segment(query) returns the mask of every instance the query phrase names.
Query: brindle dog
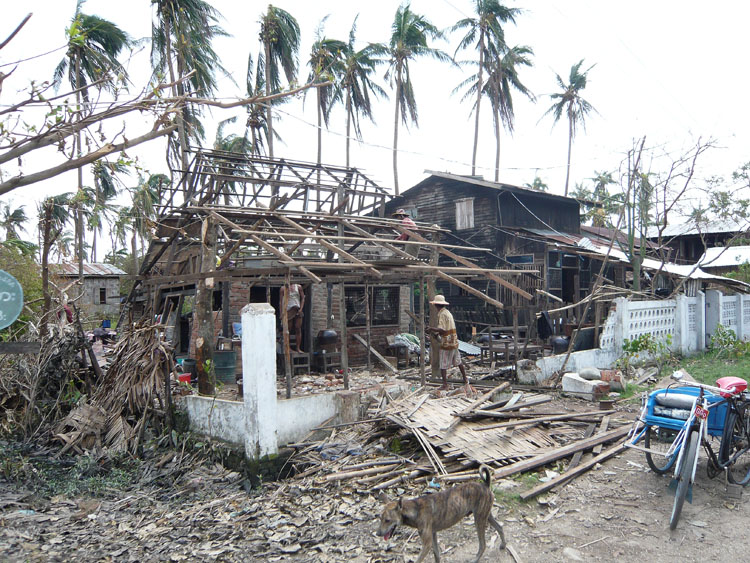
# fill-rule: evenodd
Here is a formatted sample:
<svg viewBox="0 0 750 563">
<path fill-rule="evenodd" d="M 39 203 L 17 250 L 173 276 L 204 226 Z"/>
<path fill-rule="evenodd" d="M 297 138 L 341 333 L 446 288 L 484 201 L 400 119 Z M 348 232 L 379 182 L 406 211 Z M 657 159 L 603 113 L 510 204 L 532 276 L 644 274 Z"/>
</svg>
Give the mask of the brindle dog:
<svg viewBox="0 0 750 563">
<path fill-rule="evenodd" d="M 437 541 L 437 532 L 449 528 L 466 516 L 473 513 L 479 541 L 479 549 L 474 563 L 479 562 L 486 548 L 485 531 L 488 521 L 500 535 L 501 541 L 500 550 L 506 547 L 505 539 L 502 527 L 491 515 L 494 498 L 490 485 L 491 479 L 491 469 L 483 464 L 479 471 L 483 483 L 473 482 L 459 485 L 442 492 L 424 495 L 413 499 L 401 499 L 391 502 L 386 495 L 382 494 L 381 499 L 387 503 L 382 514 L 378 534 L 388 540 L 398 525 L 403 524 L 417 529 L 424 545 L 416 562 L 421 563 L 432 549 L 436 563 L 440 563 L 440 551 Z"/>
</svg>

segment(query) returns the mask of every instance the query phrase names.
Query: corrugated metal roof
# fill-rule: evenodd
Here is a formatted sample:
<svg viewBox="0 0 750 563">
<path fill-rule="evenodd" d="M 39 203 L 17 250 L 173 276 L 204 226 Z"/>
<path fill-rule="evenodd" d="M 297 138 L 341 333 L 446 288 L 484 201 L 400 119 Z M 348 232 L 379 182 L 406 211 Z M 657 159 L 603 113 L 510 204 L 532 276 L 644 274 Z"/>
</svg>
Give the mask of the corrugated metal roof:
<svg viewBox="0 0 750 563">
<path fill-rule="evenodd" d="M 702 268 L 736 267 L 746 262 L 750 262 L 750 246 L 735 246 L 730 247 L 717 247 L 707 248 L 705 253 L 698 261 Z"/>
<path fill-rule="evenodd" d="M 679 236 L 707 234 L 722 233 L 745 232 L 750 231 L 750 224 L 746 221 L 736 221 L 732 219 L 708 221 L 697 226 L 694 222 L 690 223 L 668 225 L 662 233 L 662 238 L 669 238 Z M 659 227 L 648 227 L 647 234 L 648 238 L 656 238 L 659 233 Z"/>
<path fill-rule="evenodd" d="M 103 277 L 116 277 L 126 275 L 126 272 L 113 265 L 104 263 L 83 263 L 83 270 L 84 276 Z M 78 276 L 79 272 L 79 267 L 77 263 L 62 263 L 60 264 L 51 264 L 50 267 L 55 274 L 63 276 Z"/>
</svg>

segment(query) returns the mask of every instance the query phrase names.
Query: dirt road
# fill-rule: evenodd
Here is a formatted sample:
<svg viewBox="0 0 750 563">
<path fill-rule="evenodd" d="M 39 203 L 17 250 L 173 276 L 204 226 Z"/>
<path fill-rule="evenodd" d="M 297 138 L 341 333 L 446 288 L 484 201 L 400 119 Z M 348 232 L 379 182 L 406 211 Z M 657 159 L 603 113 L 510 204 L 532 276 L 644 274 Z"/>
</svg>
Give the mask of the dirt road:
<svg viewBox="0 0 750 563">
<path fill-rule="evenodd" d="M 388 543 L 374 535 L 381 504 L 373 495 L 363 495 L 347 487 L 318 487 L 293 481 L 266 485 L 261 493 L 243 490 L 241 476 L 209 463 L 194 470 L 169 489 L 141 486 L 103 492 L 100 498 L 38 497 L 11 483 L 0 481 L 0 559 L 7 561 L 305 561 L 364 563 L 414 560 L 420 548 L 419 538 L 409 529 L 400 529 Z M 630 451 L 583 475 L 559 491 L 524 504 L 514 499 L 523 481 L 501 481 L 494 513 L 503 524 L 510 544 L 523 562 L 580 561 L 605 561 L 663 563 L 678 561 L 743 561 L 750 552 L 750 538 L 745 532 L 750 515 L 749 490 L 741 501 L 727 499 L 722 477 L 710 481 L 701 462 L 692 504 L 686 504 L 677 531 L 670 533 L 668 524 L 672 503 L 667 477 L 659 477 L 648 470 L 642 452 Z M 470 517 L 452 529 L 438 534 L 445 561 L 471 561 L 478 545 Z M 484 561 L 514 561 L 508 553 L 497 551 L 497 535 L 488 531 L 489 546 Z"/>
</svg>

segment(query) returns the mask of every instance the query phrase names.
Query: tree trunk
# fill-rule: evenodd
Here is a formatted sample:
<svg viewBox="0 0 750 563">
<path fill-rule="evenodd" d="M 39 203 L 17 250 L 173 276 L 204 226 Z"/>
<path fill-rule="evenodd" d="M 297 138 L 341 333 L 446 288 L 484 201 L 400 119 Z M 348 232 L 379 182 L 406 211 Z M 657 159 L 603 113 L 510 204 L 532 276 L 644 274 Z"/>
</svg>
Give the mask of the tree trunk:
<svg viewBox="0 0 750 563">
<path fill-rule="evenodd" d="M 475 124 L 472 159 L 472 166 L 471 173 L 473 177 L 476 173 L 476 160 L 478 144 L 479 127 L 480 119 L 480 107 L 482 96 L 482 87 L 484 58 L 484 29 L 480 26 L 480 35 L 479 42 L 480 46 L 478 75 L 477 86 L 477 96 L 476 107 Z"/>
<path fill-rule="evenodd" d="M 352 111 L 350 94 L 350 90 L 351 89 L 347 88 L 346 97 L 347 95 L 346 106 L 346 112 L 347 116 L 346 127 L 346 159 L 345 164 L 348 169 L 350 166 L 350 136 L 352 115 Z"/>
<path fill-rule="evenodd" d="M 80 199 L 83 193 L 82 166 L 77 167 L 78 195 L 79 200 L 76 207 L 76 231 L 78 251 L 78 264 L 79 289 L 82 294 L 84 290 L 83 263 L 83 244 L 84 240 L 83 233 L 83 218 Z M 76 73 L 77 87 L 76 98 L 78 115 L 78 119 L 82 120 L 81 92 L 80 88 L 81 82 L 80 57 L 76 56 Z M 76 132 L 76 143 L 77 157 L 80 159 L 82 155 L 82 141 L 81 130 Z"/>
<path fill-rule="evenodd" d="M 573 120 L 572 116 L 569 116 L 569 135 L 568 144 L 567 163 L 566 176 L 564 196 L 567 197 L 569 189 L 569 179 L 570 175 L 571 155 L 572 148 L 573 128 Z"/>
<path fill-rule="evenodd" d="M 195 307 L 195 321 L 198 327 L 195 352 L 198 376 L 198 394 L 211 396 L 215 394 L 215 371 L 213 363 L 213 353 L 215 337 L 212 306 L 213 288 L 213 278 L 201 278 L 196 284 Z M 216 235 L 214 225 L 210 218 L 206 218 L 202 227 L 201 272 L 206 273 L 213 271 L 215 267 L 215 249 Z"/>
<path fill-rule="evenodd" d="M 43 234 L 41 258 L 42 272 L 43 309 L 40 324 L 40 336 L 43 340 L 47 334 L 48 319 L 51 309 L 51 296 L 49 290 L 49 255 L 51 244 L 52 202 L 44 202 L 44 217 L 42 230 Z"/>
<path fill-rule="evenodd" d="M 272 159 L 274 158 L 273 139 L 272 108 L 270 100 L 266 102 L 267 137 L 268 147 L 268 156 Z M 264 41 L 265 59 L 265 88 L 267 97 L 271 95 L 271 75 L 270 68 L 271 62 L 270 43 Z M 274 188 L 275 191 L 278 192 L 278 188 Z"/>
<path fill-rule="evenodd" d="M 322 120 L 321 97 L 320 88 L 316 88 L 317 108 L 317 163 L 318 167 L 317 176 L 317 181 L 319 187 L 320 185 L 320 167 L 322 160 Z"/>
<path fill-rule="evenodd" d="M 399 64 L 397 69 L 396 78 L 396 97 L 394 123 L 393 157 L 394 190 L 395 196 L 399 196 L 398 171 L 398 165 L 397 161 L 398 151 L 399 112 L 399 106 L 402 88 L 401 79 L 401 69 Z"/>
<path fill-rule="evenodd" d="M 501 140 L 500 117 L 499 113 L 495 122 L 496 149 L 495 168 L 494 181 L 499 183 L 499 170 L 501 147 Z"/>
</svg>

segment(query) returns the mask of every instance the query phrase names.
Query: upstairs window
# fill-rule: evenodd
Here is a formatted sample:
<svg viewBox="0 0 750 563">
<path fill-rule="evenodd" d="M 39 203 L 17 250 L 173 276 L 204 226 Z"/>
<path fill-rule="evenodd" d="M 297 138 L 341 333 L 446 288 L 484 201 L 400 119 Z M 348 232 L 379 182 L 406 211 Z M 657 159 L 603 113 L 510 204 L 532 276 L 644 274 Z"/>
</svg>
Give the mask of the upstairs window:
<svg viewBox="0 0 750 563">
<path fill-rule="evenodd" d="M 474 228 L 474 221 L 473 198 L 465 198 L 463 199 L 456 200 L 456 230 L 465 230 Z"/>
</svg>

